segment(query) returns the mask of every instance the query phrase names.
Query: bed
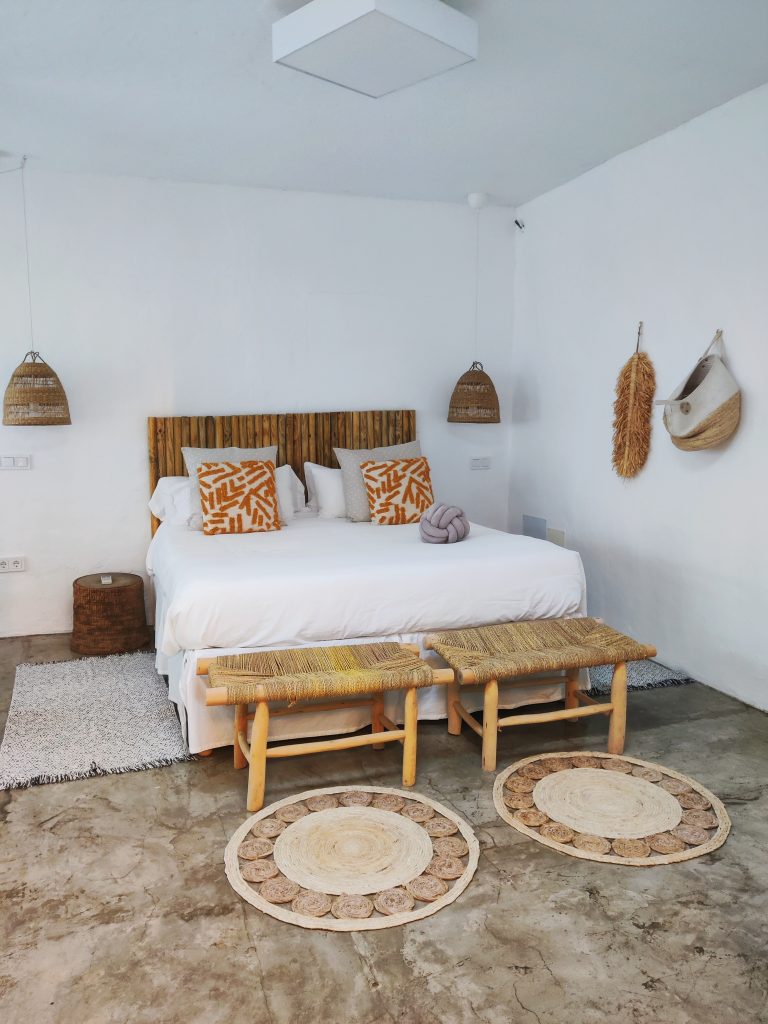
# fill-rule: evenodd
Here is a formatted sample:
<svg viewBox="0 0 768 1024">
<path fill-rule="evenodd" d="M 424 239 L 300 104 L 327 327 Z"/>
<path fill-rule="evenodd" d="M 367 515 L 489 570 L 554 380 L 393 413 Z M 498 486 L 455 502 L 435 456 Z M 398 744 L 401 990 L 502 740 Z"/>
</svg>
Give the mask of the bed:
<svg viewBox="0 0 768 1024">
<path fill-rule="evenodd" d="M 157 665 L 169 680 L 169 696 L 178 706 L 192 753 L 232 744 L 232 708 L 205 708 L 205 677 L 197 673 L 211 656 L 248 650 L 391 639 L 420 644 L 422 637 L 431 631 L 512 620 L 584 614 L 585 584 L 580 555 L 552 544 L 473 525 L 468 540 L 456 545 L 421 544 L 416 525 L 385 527 L 300 513 L 282 531 L 262 534 L 207 536 L 197 531 L 155 522 L 146 564 L 155 588 Z M 294 414 L 290 416 L 198 418 L 195 435 L 190 417 L 150 421 L 151 487 L 164 475 L 183 475 L 182 444 L 206 446 L 278 444 L 278 464 L 289 463 L 302 478 L 304 460 L 334 466 L 333 446 L 366 448 L 415 438 L 415 413 L 404 410 L 355 413 Z M 317 736 L 356 730 L 364 724 L 363 711 L 345 710 L 275 719 L 275 736 Z M 500 705 L 508 708 L 561 698 L 562 686 L 543 678 L 526 687 L 501 688 Z M 445 718 L 445 692 L 439 687 L 420 692 L 419 718 Z M 385 712 L 393 720 L 400 718 L 402 694 L 391 694 Z"/>
</svg>

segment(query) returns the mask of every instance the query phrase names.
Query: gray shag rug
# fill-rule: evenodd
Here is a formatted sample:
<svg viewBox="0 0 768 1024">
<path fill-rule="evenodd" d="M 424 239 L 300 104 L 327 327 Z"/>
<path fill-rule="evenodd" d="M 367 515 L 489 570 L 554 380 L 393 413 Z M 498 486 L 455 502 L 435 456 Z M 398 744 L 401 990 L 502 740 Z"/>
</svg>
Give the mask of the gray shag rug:
<svg viewBox="0 0 768 1024">
<path fill-rule="evenodd" d="M 22 664 L 17 669 L 11 705 L 0 751 L 0 790 L 154 768 L 191 759 L 163 679 L 156 672 L 153 653 L 141 652 L 132 654 L 41 664 Z"/>
<path fill-rule="evenodd" d="M 636 691 L 691 684 L 695 681 L 685 673 L 677 671 L 651 659 L 628 662 L 627 683 L 628 689 Z M 609 693 L 613 670 L 613 666 L 600 666 L 589 669 L 590 682 L 592 691 L 598 693 Z"/>
</svg>

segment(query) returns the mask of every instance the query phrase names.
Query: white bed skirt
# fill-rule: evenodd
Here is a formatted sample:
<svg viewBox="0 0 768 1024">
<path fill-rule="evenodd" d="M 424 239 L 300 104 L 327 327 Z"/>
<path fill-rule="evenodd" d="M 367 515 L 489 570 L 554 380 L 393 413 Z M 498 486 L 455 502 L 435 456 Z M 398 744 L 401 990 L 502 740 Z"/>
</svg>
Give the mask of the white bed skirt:
<svg viewBox="0 0 768 1024">
<path fill-rule="evenodd" d="M 194 753 L 233 744 L 234 707 L 205 707 L 206 677 L 196 675 L 197 658 L 248 653 L 245 648 L 215 649 L 185 651 L 170 658 L 157 654 L 156 664 L 160 673 L 168 675 L 170 700 L 177 704 L 182 727 L 190 749 Z M 335 735 L 357 731 L 370 723 L 369 709 L 343 709 L 339 710 L 274 718 L 270 723 L 269 739 L 287 739 Z M 562 699 L 564 687 L 554 680 L 532 680 L 530 687 L 499 685 L 499 707 L 507 709 Z M 419 720 L 438 720 L 446 718 L 446 686 L 431 686 L 418 691 Z M 313 644 L 319 646 L 389 641 L 417 644 L 423 649 L 424 634 L 401 634 Z M 402 723 L 404 695 L 401 690 L 384 695 L 385 713 L 393 722 Z M 482 708 L 482 688 L 467 688 L 462 695 L 463 702 L 471 710 Z M 439 666 L 445 663 L 432 651 L 422 653 L 432 663 Z"/>
</svg>

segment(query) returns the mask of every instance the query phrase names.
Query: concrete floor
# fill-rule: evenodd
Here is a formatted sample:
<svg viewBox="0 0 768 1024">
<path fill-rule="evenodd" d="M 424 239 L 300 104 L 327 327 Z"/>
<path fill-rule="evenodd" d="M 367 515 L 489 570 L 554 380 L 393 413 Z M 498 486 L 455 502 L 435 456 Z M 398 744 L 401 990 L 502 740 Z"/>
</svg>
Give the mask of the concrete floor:
<svg viewBox="0 0 768 1024">
<path fill-rule="evenodd" d="M 225 880 L 222 859 L 225 842 L 244 817 L 245 774 L 233 772 L 229 749 L 199 761 L 156 770 L 0 793 L 1 838 L 0 1019 L 6 1024 L 177 1024 L 320 1024 L 511 1024 L 705 1024 L 768 1022 L 767 936 L 768 828 L 768 717 L 715 691 L 697 685 L 632 695 L 627 753 L 666 764 L 700 780 L 723 798 L 733 819 L 733 833 L 723 848 L 707 857 L 675 866 L 635 869 L 578 861 L 532 842 L 497 819 L 492 802 L 492 778 L 481 773 L 476 737 L 449 738 L 442 723 L 425 723 L 420 731 L 419 791 L 448 804 L 471 821 L 483 847 L 478 871 L 469 888 L 453 906 L 422 922 L 377 933 L 339 934 L 305 931 L 267 918 L 238 898 Z M 365 783 L 399 786 L 398 751 L 363 749 L 279 763 L 270 772 L 268 800 L 322 784 Z M 499 764 L 541 751 L 605 748 L 605 723 L 594 722 L 505 731 L 499 741 Z M 66 636 L 0 640 L 0 717 L 5 720 L 16 663 L 69 657 Z"/>
</svg>

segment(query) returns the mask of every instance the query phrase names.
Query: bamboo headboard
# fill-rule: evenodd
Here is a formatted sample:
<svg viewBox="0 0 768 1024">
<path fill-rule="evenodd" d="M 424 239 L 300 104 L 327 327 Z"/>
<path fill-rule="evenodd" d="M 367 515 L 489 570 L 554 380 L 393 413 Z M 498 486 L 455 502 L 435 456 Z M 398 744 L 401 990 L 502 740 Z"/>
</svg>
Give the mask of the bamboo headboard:
<svg viewBox="0 0 768 1024">
<path fill-rule="evenodd" d="M 289 464 L 304 483 L 304 461 L 332 467 L 338 467 L 333 447 L 356 449 L 378 447 L 416 440 L 416 415 L 414 410 L 374 410 L 360 411 L 180 417 L 149 417 L 148 422 L 148 445 L 151 495 L 160 477 L 186 475 L 181 447 L 259 447 L 278 444 L 277 465 Z M 152 535 L 160 522 L 152 515 Z"/>
</svg>

